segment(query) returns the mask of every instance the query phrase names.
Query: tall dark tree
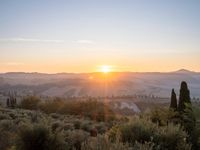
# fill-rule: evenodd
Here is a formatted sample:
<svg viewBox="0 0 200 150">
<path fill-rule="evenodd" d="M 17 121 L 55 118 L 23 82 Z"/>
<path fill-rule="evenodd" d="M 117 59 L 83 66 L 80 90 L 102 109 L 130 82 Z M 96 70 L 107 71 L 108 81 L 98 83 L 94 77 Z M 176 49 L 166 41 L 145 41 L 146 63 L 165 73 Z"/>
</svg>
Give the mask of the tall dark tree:
<svg viewBox="0 0 200 150">
<path fill-rule="evenodd" d="M 170 108 L 174 110 L 177 110 L 177 99 L 176 94 L 173 88 L 171 94 L 171 99 Z"/>
<path fill-rule="evenodd" d="M 6 103 L 8 108 L 9 106 L 10 108 L 10 99 L 8 97 Z"/>
<path fill-rule="evenodd" d="M 178 110 L 180 111 L 184 111 L 185 107 L 186 109 L 186 104 L 191 104 L 190 93 L 189 89 L 188 88 L 187 83 L 184 81 L 182 81 L 180 91 L 179 99 Z"/>
</svg>

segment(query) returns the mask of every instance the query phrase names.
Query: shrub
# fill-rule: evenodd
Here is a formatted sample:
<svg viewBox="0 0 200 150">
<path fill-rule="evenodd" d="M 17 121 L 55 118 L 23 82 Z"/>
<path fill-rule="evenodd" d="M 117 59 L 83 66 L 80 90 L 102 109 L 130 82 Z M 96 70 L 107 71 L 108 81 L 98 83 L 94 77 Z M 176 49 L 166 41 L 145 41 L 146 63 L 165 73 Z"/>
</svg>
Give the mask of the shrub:
<svg viewBox="0 0 200 150">
<path fill-rule="evenodd" d="M 178 125 L 168 124 L 167 126 L 159 128 L 154 136 L 153 140 L 155 144 L 160 146 L 159 147 L 163 148 L 161 149 L 176 150 L 187 150 L 191 149 L 191 145 L 186 141 L 188 136 L 186 132 L 182 129 L 180 125 Z"/>
<path fill-rule="evenodd" d="M 0 125 L 0 129 L 7 131 L 14 131 L 15 127 L 15 126 L 12 120 L 1 120 Z"/>
<path fill-rule="evenodd" d="M 3 130 L 4 129 L 0 129 L 0 150 L 6 150 L 10 148 L 13 143 L 13 136 L 14 136 L 11 132 Z"/>
<path fill-rule="evenodd" d="M 192 132 L 191 133 L 191 139 L 190 139 L 192 144 L 192 148 L 195 150 L 199 150 L 200 148 L 200 126 L 198 125 L 196 125 L 196 126 Z"/>
<path fill-rule="evenodd" d="M 38 106 L 41 100 L 37 97 L 33 96 L 31 96 L 23 98 L 19 105 L 20 108 L 33 110 L 37 110 L 38 108 Z"/>
<path fill-rule="evenodd" d="M 85 121 L 81 124 L 81 129 L 85 131 L 90 132 L 91 129 L 93 128 L 91 124 L 89 123 L 91 122 Z"/>
<path fill-rule="evenodd" d="M 74 123 L 74 128 L 76 129 L 80 129 L 81 123 L 81 121 L 79 120 L 75 120 Z"/>
<path fill-rule="evenodd" d="M 135 143 L 137 141 L 141 143 L 145 143 L 146 142 L 151 141 L 151 138 L 154 134 L 156 130 L 156 125 L 151 122 L 151 121 L 144 119 L 135 119 L 129 123 L 121 126 L 120 128 L 122 141 L 126 143 L 127 142 L 131 144 L 133 146 Z"/>
<path fill-rule="evenodd" d="M 3 113 L 0 113 L 0 120 L 7 120 L 12 118 L 8 115 Z"/>
<path fill-rule="evenodd" d="M 83 143 L 88 139 L 89 135 L 87 132 L 80 130 L 75 130 L 71 131 L 68 131 L 68 134 L 65 140 L 66 140 L 67 144 L 69 149 L 71 149 L 75 148 L 77 150 L 81 150 L 81 147 L 82 143 Z"/>
<path fill-rule="evenodd" d="M 129 123 L 120 126 L 119 128 L 111 130 L 110 134 L 111 140 L 118 131 L 119 129 L 120 133 L 120 137 L 119 139 L 124 143 L 128 143 L 133 147 L 135 146 L 137 142 L 141 144 L 145 144 L 147 142 L 153 143 L 154 144 L 154 148 L 159 149 L 163 149 L 176 150 L 183 149 L 188 150 L 192 147 L 191 146 L 187 141 L 187 137 L 188 137 L 187 133 L 182 129 L 180 125 L 174 125 L 170 123 L 168 125 L 164 126 L 157 126 L 159 125 L 153 123 L 149 120 L 144 118 L 135 118 L 134 120 Z"/>
<path fill-rule="evenodd" d="M 52 123 L 51 128 L 52 132 L 55 132 L 62 129 L 63 128 L 63 124 L 59 121 Z"/>
<path fill-rule="evenodd" d="M 156 149 L 154 147 L 154 143 L 150 142 L 146 142 L 143 144 L 136 142 L 134 146 L 133 145 L 133 150 L 151 150 Z M 159 148 L 158 147 L 158 149 L 159 149 Z"/>
<path fill-rule="evenodd" d="M 64 150 L 64 146 L 65 146 L 63 139 L 61 139 L 58 135 L 52 134 L 51 133 L 45 126 L 37 125 L 34 126 L 20 131 L 18 139 L 16 145 L 16 150 L 56 150 Z"/>
<path fill-rule="evenodd" d="M 102 136 L 98 136 L 94 138 L 94 137 L 89 138 L 88 140 L 83 143 L 82 142 L 81 150 L 128 150 L 129 148 L 130 147 L 126 144 L 124 144 L 120 142 L 116 142 L 114 143 L 109 140 L 108 139 L 106 136 L 100 135 Z"/>
<path fill-rule="evenodd" d="M 49 100 L 45 102 L 40 105 L 40 110 L 41 110 L 46 113 L 58 113 L 61 108 L 63 107 L 64 103 L 65 102 L 59 99 L 54 99 L 56 100 Z"/>
<path fill-rule="evenodd" d="M 95 127 L 98 131 L 98 133 L 102 134 L 106 132 L 108 129 L 105 124 L 101 122 L 102 123 L 100 123 L 96 125 L 95 126 Z"/>
<path fill-rule="evenodd" d="M 148 114 L 144 114 L 145 118 L 147 116 L 149 116 L 152 122 L 158 124 L 160 126 L 165 126 L 169 123 L 180 124 L 181 122 L 181 120 L 179 112 L 175 111 L 174 110 L 174 109 L 167 110 L 169 109 L 165 108 L 157 108 L 159 107 L 155 108 L 149 113 Z"/>
<path fill-rule="evenodd" d="M 74 129 L 74 125 L 71 123 L 66 123 L 66 125 L 65 123 L 63 127 L 64 131 L 73 130 Z"/>
</svg>

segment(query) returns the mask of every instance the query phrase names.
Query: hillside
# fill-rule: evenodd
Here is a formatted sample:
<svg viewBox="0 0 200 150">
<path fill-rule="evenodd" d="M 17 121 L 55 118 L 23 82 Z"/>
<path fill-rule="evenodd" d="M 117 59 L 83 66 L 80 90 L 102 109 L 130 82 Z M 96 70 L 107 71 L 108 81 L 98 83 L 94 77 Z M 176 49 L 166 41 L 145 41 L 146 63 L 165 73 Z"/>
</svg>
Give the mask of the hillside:
<svg viewBox="0 0 200 150">
<path fill-rule="evenodd" d="M 0 74 L 0 93 L 7 93 L 10 91 L 16 91 L 20 95 L 33 94 L 41 96 L 49 96 L 70 97 L 74 96 L 78 97 L 85 96 L 113 96 L 134 95 L 136 94 L 141 95 L 154 95 L 160 97 L 168 97 L 171 90 L 173 86 L 178 93 L 179 83 L 186 80 L 191 90 L 191 97 L 200 97 L 200 92 L 199 94 L 200 86 L 200 73 L 190 71 L 182 69 L 174 72 L 164 72 L 166 73 L 156 72 L 149 73 L 147 72 L 143 73 L 127 72 L 119 72 L 107 74 L 97 73 L 88 73 L 76 74 L 68 73 L 52 74 L 30 73 L 10 73 Z"/>
</svg>

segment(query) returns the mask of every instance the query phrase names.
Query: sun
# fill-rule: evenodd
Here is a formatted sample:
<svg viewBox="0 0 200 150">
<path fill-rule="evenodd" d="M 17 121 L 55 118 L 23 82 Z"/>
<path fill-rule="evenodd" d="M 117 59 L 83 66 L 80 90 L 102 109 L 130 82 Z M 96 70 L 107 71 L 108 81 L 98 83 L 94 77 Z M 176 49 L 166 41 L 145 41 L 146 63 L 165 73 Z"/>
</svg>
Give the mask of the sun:
<svg viewBox="0 0 200 150">
<path fill-rule="evenodd" d="M 106 74 L 112 71 L 112 70 L 111 66 L 105 65 L 104 65 L 100 67 L 100 70 L 101 72 Z"/>
</svg>

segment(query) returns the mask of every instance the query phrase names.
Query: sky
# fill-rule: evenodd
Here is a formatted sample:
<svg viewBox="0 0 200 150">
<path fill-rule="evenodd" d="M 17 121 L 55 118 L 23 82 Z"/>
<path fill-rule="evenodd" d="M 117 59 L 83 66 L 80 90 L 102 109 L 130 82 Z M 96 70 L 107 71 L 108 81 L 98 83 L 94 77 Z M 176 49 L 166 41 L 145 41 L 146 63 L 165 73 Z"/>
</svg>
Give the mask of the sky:
<svg viewBox="0 0 200 150">
<path fill-rule="evenodd" d="M 98 71 L 99 66 L 106 65 L 111 66 L 113 71 L 153 72 L 172 71 L 183 68 L 195 71 L 200 71 L 200 0 L 0 0 L 0 72 L 44 72 L 48 73 L 67 72 L 93 72 Z"/>
</svg>

